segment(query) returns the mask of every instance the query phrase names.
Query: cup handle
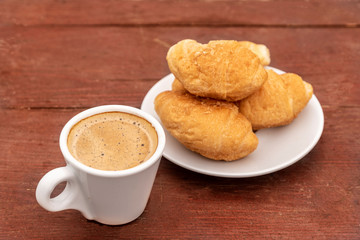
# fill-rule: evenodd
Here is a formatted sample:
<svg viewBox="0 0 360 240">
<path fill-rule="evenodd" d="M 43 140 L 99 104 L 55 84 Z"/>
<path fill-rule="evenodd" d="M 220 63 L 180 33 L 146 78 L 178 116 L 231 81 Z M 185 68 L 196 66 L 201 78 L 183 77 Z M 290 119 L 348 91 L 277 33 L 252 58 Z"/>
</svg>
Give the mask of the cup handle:
<svg viewBox="0 0 360 240">
<path fill-rule="evenodd" d="M 79 210 L 85 217 L 89 219 L 93 219 L 89 210 L 87 202 L 84 200 L 84 196 L 82 191 L 77 180 L 73 171 L 68 165 L 64 167 L 56 168 L 47 173 L 43 177 L 39 182 L 36 191 L 36 198 L 39 204 L 44 208 L 49 211 L 54 212 L 60 211 L 68 209 L 72 209 Z M 51 194 L 57 185 L 63 182 L 66 182 L 66 188 L 57 196 L 51 199 Z"/>
</svg>

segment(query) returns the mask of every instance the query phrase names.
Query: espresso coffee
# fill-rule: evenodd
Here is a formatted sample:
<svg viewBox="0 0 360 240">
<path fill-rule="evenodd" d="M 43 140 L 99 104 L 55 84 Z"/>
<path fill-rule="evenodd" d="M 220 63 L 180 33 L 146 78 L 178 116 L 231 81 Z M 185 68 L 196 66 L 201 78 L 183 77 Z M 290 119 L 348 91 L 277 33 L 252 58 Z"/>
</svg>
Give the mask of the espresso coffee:
<svg viewBox="0 0 360 240">
<path fill-rule="evenodd" d="M 94 115 L 82 120 L 72 127 L 68 136 L 67 145 L 70 152 L 78 161 L 90 167 L 102 170 L 107 170 L 111 171 L 122 170 L 134 167 L 149 159 L 154 153 L 157 147 L 158 141 L 158 137 L 155 128 L 146 120 L 140 117 L 128 113 L 118 112 L 107 112 Z"/>
</svg>

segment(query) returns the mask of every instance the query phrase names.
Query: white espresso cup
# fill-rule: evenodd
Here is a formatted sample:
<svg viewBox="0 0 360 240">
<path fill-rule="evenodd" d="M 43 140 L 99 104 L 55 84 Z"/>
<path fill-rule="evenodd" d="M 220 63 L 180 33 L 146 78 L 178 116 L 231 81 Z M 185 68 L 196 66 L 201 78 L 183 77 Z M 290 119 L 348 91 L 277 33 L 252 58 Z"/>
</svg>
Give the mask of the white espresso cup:
<svg viewBox="0 0 360 240">
<path fill-rule="evenodd" d="M 90 220 L 94 220 L 104 224 L 113 225 L 125 224 L 134 220 L 142 214 L 148 201 L 162 155 L 165 145 L 165 134 L 161 125 L 155 118 L 139 109 L 127 106 L 117 105 L 106 105 L 89 109 L 82 112 L 73 117 L 64 127 L 60 135 L 60 148 L 66 162 L 66 166 L 54 169 L 44 175 L 38 184 L 36 191 L 36 198 L 39 204 L 44 208 L 49 211 L 55 212 L 67 209 L 74 209 L 80 211 L 84 217 Z M 122 112 L 132 114 L 147 120 L 155 128 L 158 138 L 158 145 L 153 155 L 147 160 L 135 167 L 123 170 L 113 171 L 100 170 L 84 165 L 73 157 L 70 152 L 67 145 L 67 141 L 69 133 L 73 126 L 83 119 L 103 112 Z M 66 188 L 57 196 L 51 199 L 51 194 L 57 185 L 66 181 Z"/>
</svg>

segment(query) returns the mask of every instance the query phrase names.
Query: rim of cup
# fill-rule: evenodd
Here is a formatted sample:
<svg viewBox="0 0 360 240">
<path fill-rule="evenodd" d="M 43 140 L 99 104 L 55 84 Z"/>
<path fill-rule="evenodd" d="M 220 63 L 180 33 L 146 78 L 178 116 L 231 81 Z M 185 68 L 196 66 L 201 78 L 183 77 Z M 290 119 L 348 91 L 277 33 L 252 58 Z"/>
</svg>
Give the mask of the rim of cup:
<svg viewBox="0 0 360 240">
<path fill-rule="evenodd" d="M 60 135 L 59 142 L 61 151 L 64 157 L 67 164 L 71 163 L 71 165 L 88 173 L 92 175 L 100 176 L 105 177 L 120 177 L 135 174 L 142 171 L 146 169 L 155 163 L 162 155 L 165 145 L 165 133 L 160 123 L 151 115 L 137 108 L 129 106 L 121 105 L 102 105 L 85 110 L 77 114 L 68 121 L 63 128 Z M 153 155 L 149 159 L 138 165 L 129 169 L 112 171 L 95 169 L 84 164 L 74 158 L 68 149 L 67 145 L 67 141 L 68 135 L 72 127 L 81 120 L 96 114 L 104 113 L 107 112 L 122 112 L 132 114 L 137 116 L 143 118 L 152 124 L 156 131 L 158 138 L 158 145 Z"/>
</svg>

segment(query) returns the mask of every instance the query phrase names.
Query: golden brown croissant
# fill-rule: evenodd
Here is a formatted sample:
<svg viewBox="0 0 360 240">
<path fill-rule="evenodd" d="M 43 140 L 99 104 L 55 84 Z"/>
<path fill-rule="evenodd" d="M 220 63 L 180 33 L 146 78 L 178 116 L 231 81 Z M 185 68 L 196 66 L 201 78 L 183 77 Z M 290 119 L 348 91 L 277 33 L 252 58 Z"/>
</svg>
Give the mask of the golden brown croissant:
<svg viewBox="0 0 360 240">
<path fill-rule="evenodd" d="M 252 131 L 250 122 L 238 111 L 238 107 L 233 103 L 197 97 L 188 93 L 170 91 L 159 93 L 155 100 L 155 109 L 165 128 L 180 142 L 186 147 L 191 150 L 197 152 L 209 159 L 231 161 L 244 157 L 255 150 L 258 144 L 258 140 L 256 136 Z"/>
<path fill-rule="evenodd" d="M 268 74 L 268 79 L 261 88 L 261 89 L 252 95 L 238 102 L 239 110 L 251 123 L 254 130 L 285 125 L 293 121 L 306 105 L 312 96 L 313 90 L 311 85 L 302 80 L 300 76 L 290 73 L 279 75 L 272 70 L 267 70 Z"/>
<path fill-rule="evenodd" d="M 195 95 L 204 97 L 208 97 L 222 100 L 235 101 L 245 98 L 259 89 L 267 78 L 267 74 L 258 57 L 250 50 L 242 46 L 242 44 L 236 41 L 227 41 L 225 40 L 211 41 L 207 44 L 201 44 L 193 40 L 182 40 L 170 48 L 167 54 L 167 60 L 170 70 L 183 85 L 186 90 Z"/>
</svg>

